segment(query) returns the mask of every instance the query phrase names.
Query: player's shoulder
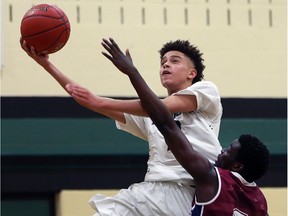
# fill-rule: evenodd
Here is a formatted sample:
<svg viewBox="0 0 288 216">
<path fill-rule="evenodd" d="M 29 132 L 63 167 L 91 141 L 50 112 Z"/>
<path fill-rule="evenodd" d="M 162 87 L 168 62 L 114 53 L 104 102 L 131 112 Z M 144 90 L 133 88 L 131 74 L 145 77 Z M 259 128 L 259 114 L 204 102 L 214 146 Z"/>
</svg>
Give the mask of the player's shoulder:
<svg viewBox="0 0 288 216">
<path fill-rule="evenodd" d="M 233 178 L 234 179 L 232 172 L 230 170 L 224 169 L 217 167 L 214 168 L 217 169 L 220 177 L 222 180 L 222 181 L 226 182 L 230 182 L 227 184 L 231 184 L 229 183 L 234 182 Z"/>
<path fill-rule="evenodd" d="M 205 92 L 209 92 L 207 93 L 212 94 L 219 95 L 219 90 L 215 83 L 214 83 L 210 81 L 199 81 L 193 84 L 189 87 L 187 88 L 190 89 L 192 91 Z"/>
<path fill-rule="evenodd" d="M 204 81 L 199 81 L 191 85 L 194 87 L 196 87 L 200 86 L 205 87 L 216 88 L 217 90 L 217 88 L 216 84 L 211 81 L 210 81 L 202 80 Z"/>
</svg>

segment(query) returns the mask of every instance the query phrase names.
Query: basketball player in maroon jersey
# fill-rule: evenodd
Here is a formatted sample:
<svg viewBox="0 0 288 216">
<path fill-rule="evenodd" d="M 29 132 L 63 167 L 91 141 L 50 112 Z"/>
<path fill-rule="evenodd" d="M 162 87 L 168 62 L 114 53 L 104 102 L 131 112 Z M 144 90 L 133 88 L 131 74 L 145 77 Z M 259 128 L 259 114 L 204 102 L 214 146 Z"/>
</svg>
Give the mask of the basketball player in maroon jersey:
<svg viewBox="0 0 288 216">
<path fill-rule="evenodd" d="M 163 135 L 168 146 L 182 166 L 193 176 L 196 186 L 196 191 L 191 212 L 192 216 L 220 216 L 238 216 L 251 215 L 264 216 L 268 215 L 266 199 L 254 181 L 263 176 L 268 168 L 270 155 L 265 145 L 257 138 L 251 135 L 245 134 L 233 141 L 227 149 L 222 150 L 221 154 L 219 154 L 218 159 L 214 165 L 199 153 L 195 151 L 184 134 L 174 121 L 171 115 L 166 107 L 152 91 L 148 86 L 133 64 L 128 49 L 124 55 L 113 39 L 106 40 L 104 39 L 102 44 L 108 53 L 102 52 L 120 71 L 127 75 L 140 98 L 142 105 L 147 112 L 154 123 Z"/>
</svg>

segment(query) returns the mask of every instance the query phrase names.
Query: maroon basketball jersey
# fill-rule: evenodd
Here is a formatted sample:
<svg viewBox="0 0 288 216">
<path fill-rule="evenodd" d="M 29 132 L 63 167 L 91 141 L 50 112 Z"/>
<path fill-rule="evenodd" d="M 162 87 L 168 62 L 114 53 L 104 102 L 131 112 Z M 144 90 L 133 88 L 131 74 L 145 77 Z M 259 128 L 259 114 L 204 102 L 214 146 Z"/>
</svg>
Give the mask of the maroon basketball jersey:
<svg viewBox="0 0 288 216">
<path fill-rule="evenodd" d="M 220 179 L 219 189 L 217 194 L 215 198 L 208 202 L 204 203 L 199 203 L 195 197 L 193 202 L 192 209 L 192 216 L 244 216 L 248 215 L 259 216 L 267 216 L 267 203 L 265 198 L 263 194 L 255 183 L 249 183 L 244 180 L 238 173 L 233 173 L 230 171 L 215 167 L 218 175 L 218 179 Z"/>
</svg>

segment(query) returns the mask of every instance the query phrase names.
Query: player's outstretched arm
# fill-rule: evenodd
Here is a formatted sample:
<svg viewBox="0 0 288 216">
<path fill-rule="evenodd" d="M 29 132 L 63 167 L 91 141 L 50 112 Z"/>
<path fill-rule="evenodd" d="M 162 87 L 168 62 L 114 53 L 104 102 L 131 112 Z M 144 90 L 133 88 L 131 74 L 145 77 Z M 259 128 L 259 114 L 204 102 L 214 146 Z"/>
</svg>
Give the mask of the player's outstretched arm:
<svg viewBox="0 0 288 216">
<path fill-rule="evenodd" d="M 116 99 L 105 97 L 101 97 L 94 94 L 84 87 L 77 84 L 66 85 L 66 89 L 69 93 L 78 103 L 87 108 L 94 111 L 102 114 L 106 112 L 106 111 L 128 113 L 133 115 L 142 116 L 147 116 L 146 112 L 144 111 L 142 107 L 139 99 L 134 99 L 126 100 Z"/>
<path fill-rule="evenodd" d="M 123 113 L 121 112 L 110 111 L 106 109 L 102 109 L 98 108 L 97 103 L 101 103 L 101 99 L 105 100 L 105 98 L 102 98 L 98 96 L 94 95 L 88 90 L 82 87 L 68 77 L 64 74 L 52 64 L 49 60 L 49 55 L 37 54 L 33 47 L 32 46 L 30 50 L 26 43 L 26 42 L 21 39 L 20 38 L 20 43 L 23 50 L 36 62 L 41 66 L 62 86 L 65 91 L 69 94 L 81 105 L 96 112 L 100 113 L 107 116 L 108 117 L 113 119 L 124 123 L 125 119 Z M 76 92 L 80 94 L 77 98 L 76 93 L 72 95 L 72 90 L 73 88 L 70 89 L 66 87 L 69 86 L 73 86 L 76 88 Z M 92 101 L 95 106 L 93 108 L 92 105 Z"/>
<path fill-rule="evenodd" d="M 109 109 L 107 105 L 105 104 L 108 104 L 113 103 L 114 99 L 99 96 L 94 94 L 89 90 L 88 89 L 83 87 L 78 84 L 67 84 L 66 87 L 67 92 L 81 105 L 88 109 L 104 115 L 112 119 L 116 120 L 120 122 L 125 123 L 125 118 L 123 112 L 122 112 L 118 110 L 114 111 L 113 109 Z"/>
</svg>

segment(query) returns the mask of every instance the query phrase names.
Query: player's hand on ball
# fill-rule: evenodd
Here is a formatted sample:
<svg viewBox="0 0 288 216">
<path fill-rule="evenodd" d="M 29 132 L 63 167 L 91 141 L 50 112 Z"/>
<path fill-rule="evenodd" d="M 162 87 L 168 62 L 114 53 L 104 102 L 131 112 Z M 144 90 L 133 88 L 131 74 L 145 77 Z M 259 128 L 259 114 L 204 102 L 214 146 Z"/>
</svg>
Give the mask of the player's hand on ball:
<svg viewBox="0 0 288 216">
<path fill-rule="evenodd" d="M 37 54 L 34 48 L 34 47 L 29 48 L 25 40 L 22 40 L 22 38 L 20 38 L 20 43 L 23 50 L 33 59 L 39 64 L 43 66 L 44 66 L 48 63 L 49 55 L 47 54 Z"/>
<path fill-rule="evenodd" d="M 107 50 L 108 53 L 104 52 L 101 53 L 110 60 L 120 71 L 129 76 L 129 74 L 132 74 L 136 69 L 134 65 L 128 49 L 126 50 L 125 54 L 122 52 L 116 42 L 111 38 L 108 39 L 110 40 L 103 39 L 102 43 L 101 43 L 103 47 Z"/>
</svg>

